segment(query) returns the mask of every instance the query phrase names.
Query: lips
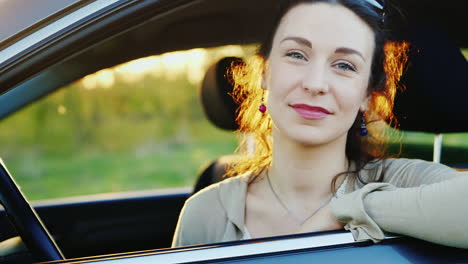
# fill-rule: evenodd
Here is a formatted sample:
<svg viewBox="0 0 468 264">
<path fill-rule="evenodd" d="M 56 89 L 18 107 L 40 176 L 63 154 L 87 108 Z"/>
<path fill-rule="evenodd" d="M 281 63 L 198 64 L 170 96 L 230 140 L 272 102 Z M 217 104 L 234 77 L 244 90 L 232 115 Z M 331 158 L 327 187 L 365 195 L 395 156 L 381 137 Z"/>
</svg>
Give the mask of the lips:
<svg viewBox="0 0 468 264">
<path fill-rule="evenodd" d="M 308 105 L 306 104 L 295 104 L 290 106 L 301 116 L 306 119 L 313 120 L 318 120 L 323 119 L 332 113 L 326 109 L 321 107 Z"/>
</svg>

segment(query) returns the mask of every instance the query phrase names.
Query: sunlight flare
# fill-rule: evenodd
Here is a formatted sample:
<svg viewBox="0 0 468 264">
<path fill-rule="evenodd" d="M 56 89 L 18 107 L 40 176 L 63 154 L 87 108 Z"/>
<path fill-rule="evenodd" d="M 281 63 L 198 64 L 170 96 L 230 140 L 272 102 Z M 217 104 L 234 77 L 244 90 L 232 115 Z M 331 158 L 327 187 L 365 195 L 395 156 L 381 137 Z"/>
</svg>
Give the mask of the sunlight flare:
<svg viewBox="0 0 468 264">
<path fill-rule="evenodd" d="M 255 45 L 246 46 L 234 45 L 229 45 L 221 47 L 204 49 L 200 48 L 183 51 L 171 52 L 159 55 L 147 57 L 135 60 L 107 69 L 102 70 L 84 77 L 79 81 L 85 90 L 93 90 L 99 88 L 110 89 L 119 80 L 128 83 L 135 83 L 141 81 L 147 76 L 152 76 L 158 78 L 165 78 L 168 80 L 173 80 L 183 77 L 192 85 L 199 85 L 203 79 L 206 71 L 211 64 L 224 57 L 229 56 L 245 57 L 255 50 Z"/>
</svg>

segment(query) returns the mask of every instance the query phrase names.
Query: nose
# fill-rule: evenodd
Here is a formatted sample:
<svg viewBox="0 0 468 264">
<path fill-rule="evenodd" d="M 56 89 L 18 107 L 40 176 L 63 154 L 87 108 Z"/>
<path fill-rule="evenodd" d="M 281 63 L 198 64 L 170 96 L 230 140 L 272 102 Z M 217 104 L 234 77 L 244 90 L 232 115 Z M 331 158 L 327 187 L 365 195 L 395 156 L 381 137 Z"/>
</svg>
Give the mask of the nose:
<svg viewBox="0 0 468 264">
<path fill-rule="evenodd" d="M 315 66 L 310 68 L 304 73 L 302 85 L 305 90 L 309 93 L 313 95 L 323 95 L 327 93 L 328 93 L 329 89 L 328 80 L 327 82 L 326 70 L 321 67 Z"/>
</svg>

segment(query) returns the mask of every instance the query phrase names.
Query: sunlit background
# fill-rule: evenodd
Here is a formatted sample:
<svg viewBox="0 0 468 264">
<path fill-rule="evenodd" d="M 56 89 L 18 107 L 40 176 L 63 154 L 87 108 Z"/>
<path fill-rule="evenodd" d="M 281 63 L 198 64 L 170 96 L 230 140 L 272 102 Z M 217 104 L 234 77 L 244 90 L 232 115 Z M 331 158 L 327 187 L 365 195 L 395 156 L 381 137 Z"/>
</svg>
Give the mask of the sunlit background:
<svg viewBox="0 0 468 264">
<path fill-rule="evenodd" d="M 196 49 L 168 53 L 136 60 L 111 68 L 101 70 L 63 88 L 8 118 L 0 123 L 0 142 L 2 146 L 2 157 L 7 163 L 10 170 L 28 198 L 33 200 L 112 192 L 130 191 L 188 186 L 192 186 L 200 170 L 215 158 L 232 153 L 238 144 L 235 133 L 218 129 L 208 122 L 203 113 L 198 95 L 201 83 L 208 67 L 218 60 L 227 56 L 245 57 L 254 54 L 256 46 L 245 46 L 228 46 L 206 49 Z"/>
<path fill-rule="evenodd" d="M 247 57 L 255 53 L 256 46 L 229 46 L 173 52 L 132 61 L 112 68 L 101 70 L 63 88 L 8 118 L 0 123 L 0 143 L 2 147 L 2 156 L 16 180 L 28 198 L 34 200 L 113 192 L 133 191 L 188 186 L 193 186 L 199 172 L 207 163 L 220 156 L 233 153 L 237 145 L 237 136 L 233 133 L 215 128 L 204 116 L 198 96 L 201 82 L 208 67 L 225 56 Z M 412 146 L 404 155 L 431 159 L 433 135 L 421 133 L 403 133 L 396 136 L 403 144 Z M 468 149 L 468 134 L 451 134 L 444 137 L 444 149 Z M 451 165 L 457 165 L 457 152 L 443 151 L 442 160 Z M 399 150 L 399 143 L 395 143 L 392 149 Z M 468 58 L 468 50 L 463 50 L 464 55 Z"/>
</svg>

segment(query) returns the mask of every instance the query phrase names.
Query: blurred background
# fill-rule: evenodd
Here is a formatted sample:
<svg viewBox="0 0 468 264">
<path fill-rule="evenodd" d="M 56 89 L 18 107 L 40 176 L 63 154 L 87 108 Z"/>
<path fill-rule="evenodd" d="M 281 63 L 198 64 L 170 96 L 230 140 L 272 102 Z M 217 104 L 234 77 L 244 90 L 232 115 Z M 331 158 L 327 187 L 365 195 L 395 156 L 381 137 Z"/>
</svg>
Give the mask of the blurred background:
<svg viewBox="0 0 468 264">
<path fill-rule="evenodd" d="M 218 129 L 208 122 L 203 113 L 199 97 L 200 84 L 208 67 L 225 56 L 247 57 L 255 53 L 256 45 L 242 46 L 228 46 L 206 49 L 196 49 L 169 53 L 140 59 L 94 73 L 42 99 L 0 122 L 0 135 L 1 155 L 15 179 L 29 200 L 38 200 L 103 193 L 193 186 L 199 171 L 212 160 L 220 156 L 233 153 L 237 145 L 238 137 L 235 133 Z M 433 135 L 421 133 L 396 133 L 391 148 L 392 152 L 407 157 L 414 157 L 432 160 Z M 454 166 L 465 163 L 468 151 L 468 134 L 446 134 L 441 162 Z M 463 53 L 468 57 L 468 50 Z"/>
</svg>

